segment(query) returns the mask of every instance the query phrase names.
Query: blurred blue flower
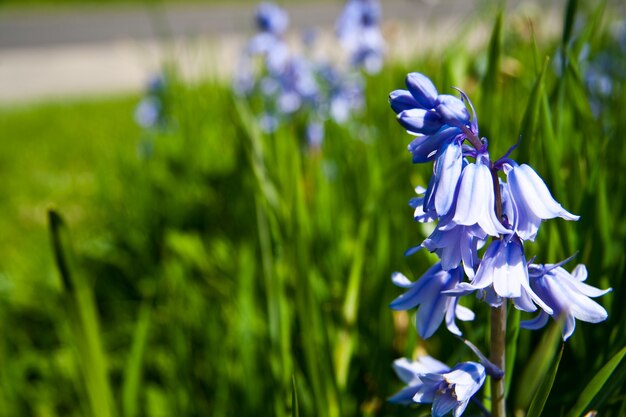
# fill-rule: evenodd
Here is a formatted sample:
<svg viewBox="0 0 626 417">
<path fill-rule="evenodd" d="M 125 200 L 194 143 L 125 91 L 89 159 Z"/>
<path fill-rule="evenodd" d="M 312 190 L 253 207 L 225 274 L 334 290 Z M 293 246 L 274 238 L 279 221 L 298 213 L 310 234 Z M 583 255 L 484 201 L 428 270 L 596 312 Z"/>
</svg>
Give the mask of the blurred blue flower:
<svg viewBox="0 0 626 417">
<path fill-rule="evenodd" d="M 384 40 L 380 31 L 379 25 L 381 18 L 381 8 L 378 0 L 348 0 L 343 10 L 336 23 L 336 33 L 341 43 L 351 57 L 350 61 L 353 66 L 357 68 L 362 68 L 367 72 L 371 74 L 379 72 L 383 65 L 384 58 L 385 44 Z"/>
<path fill-rule="evenodd" d="M 388 400 L 392 402 L 404 404 L 411 404 L 407 397 L 413 392 L 412 402 L 424 404 L 432 403 L 432 417 L 441 417 L 451 412 L 457 417 L 461 416 L 465 410 L 470 400 L 482 386 L 486 377 L 486 372 L 483 365 L 473 362 L 463 362 L 450 369 L 431 358 L 425 361 L 423 357 L 417 363 L 406 360 L 401 360 L 394 362 L 394 368 L 399 377 L 409 385 Z M 431 372 L 419 372 L 425 368 L 432 368 Z"/>
<path fill-rule="evenodd" d="M 287 29 L 289 22 L 289 18 L 287 12 L 276 4 L 266 2 L 262 2 L 256 9 L 255 19 L 257 26 L 260 31 L 276 35 L 282 35 Z"/>
<path fill-rule="evenodd" d="M 470 310 L 460 305 L 456 297 L 443 294 L 446 290 L 451 289 L 461 282 L 463 275 L 462 269 L 458 268 L 447 271 L 442 268 L 441 264 L 437 263 L 432 267 L 416 282 L 412 282 L 405 276 L 397 271 L 392 276 L 392 280 L 395 285 L 408 290 L 390 303 L 390 308 L 397 310 L 406 310 L 417 307 L 416 326 L 421 337 L 425 339 L 433 335 L 445 318 L 447 329 L 458 336 L 462 334 L 456 325 L 455 318 L 465 321 L 473 320 L 475 314 Z"/>
<path fill-rule="evenodd" d="M 559 264 L 530 264 L 528 268 L 531 287 L 538 296 L 550 307 L 551 311 L 541 311 L 536 318 L 522 322 L 521 327 L 529 329 L 537 329 L 545 326 L 550 315 L 557 320 L 563 320 L 562 336 L 565 341 L 573 334 L 576 324 L 576 319 L 592 323 L 596 323 L 606 320 L 608 314 L 604 308 L 588 297 L 600 297 L 613 289 L 600 290 L 583 282 L 587 279 L 587 271 L 585 265 L 578 264 L 571 274 Z"/>
</svg>

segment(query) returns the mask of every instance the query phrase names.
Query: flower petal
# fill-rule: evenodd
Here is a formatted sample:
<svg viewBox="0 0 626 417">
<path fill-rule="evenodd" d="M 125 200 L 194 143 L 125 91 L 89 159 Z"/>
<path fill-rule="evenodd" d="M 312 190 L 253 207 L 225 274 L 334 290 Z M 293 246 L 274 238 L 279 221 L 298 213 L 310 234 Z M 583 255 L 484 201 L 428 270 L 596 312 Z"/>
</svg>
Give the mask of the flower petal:
<svg viewBox="0 0 626 417">
<path fill-rule="evenodd" d="M 435 107 L 435 101 L 438 95 L 437 89 L 436 88 L 430 79 L 423 74 L 416 72 L 412 72 L 407 75 L 405 82 L 408 89 L 418 103 L 421 108 L 427 109 L 431 109 Z"/>
</svg>

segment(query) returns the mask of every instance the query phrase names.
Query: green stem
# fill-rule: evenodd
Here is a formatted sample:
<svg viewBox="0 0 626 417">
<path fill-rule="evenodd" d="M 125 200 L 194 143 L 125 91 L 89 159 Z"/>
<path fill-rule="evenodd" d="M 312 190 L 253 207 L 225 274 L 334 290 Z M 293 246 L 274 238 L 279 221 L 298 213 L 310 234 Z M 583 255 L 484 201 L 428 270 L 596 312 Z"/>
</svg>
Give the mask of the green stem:
<svg viewBox="0 0 626 417">
<path fill-rule="evenodd" d="M 499 307 L 492 308 L 491 313 L 491 344 L 490 361 L 506 373 L 505 365 L 506 335 L 506 315 L 507 317 L 506 301 Z M 505 377 L 497 378 L 492 377 L 491 386 L 492 417 L 506 417 L 505 396 Z"/>
</svg>

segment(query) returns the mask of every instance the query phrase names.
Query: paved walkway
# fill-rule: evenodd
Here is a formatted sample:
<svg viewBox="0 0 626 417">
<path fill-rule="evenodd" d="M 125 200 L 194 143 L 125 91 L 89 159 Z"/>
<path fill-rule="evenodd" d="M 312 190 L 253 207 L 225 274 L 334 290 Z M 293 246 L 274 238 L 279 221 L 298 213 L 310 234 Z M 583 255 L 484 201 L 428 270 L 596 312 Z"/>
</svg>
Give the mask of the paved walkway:
<svg viewBox="0 0 626 417">
<path fill-rule="evenodd" d="M 140 90 L 151 73 L 157 70 L 164 59 L 175 60 L 187 78 L 206 76 L 230 77 L 245 39 L 253 32 L 252 21 L 255 5 L 208 6 L 195 4 L 153 8 L 135 6 L 58 8 L 45 10 L 22 10 L 0 9 L 0 102 L 3 106 L 40 100 Z M 457 38 L 460 31 L 473 27 L 467 34 L 470 43 L 485 40 L 495 13 L 482 0 L 383 0 L 384 32 L 390 46 L 390 56 L 407 56 L 424 49 L 431 49 Z M 303 28 L 320 27 L 320 52 L 337 51 L 332 35 L 332 27 L 343 3 L 337 1 L 330 3 L 301 3 L 287 7 L 291 21 L 291 37 L 296 38 Z M 563 0 L 555 0 L 547 10 L 521 0 L 509 0 L 509 8 L 552 22 L 543 26 L 550 34 L 559 32 Z"/>
</svg>

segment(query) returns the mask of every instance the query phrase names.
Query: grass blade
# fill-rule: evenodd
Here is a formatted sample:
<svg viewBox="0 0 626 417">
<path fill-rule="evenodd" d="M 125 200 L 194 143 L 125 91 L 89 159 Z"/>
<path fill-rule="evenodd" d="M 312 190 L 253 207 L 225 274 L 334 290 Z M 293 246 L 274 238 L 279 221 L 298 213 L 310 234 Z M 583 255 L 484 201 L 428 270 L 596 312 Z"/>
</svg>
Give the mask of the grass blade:
<svg viewBox="0 0 626 417">
<path fill-rule="evenodd" d="M 541 383 L 532 400 L 528 413 L 525 417 L 540 417 L 544 407 L 553 385 L 563 353 L 564 345 L 562 345 L 559 354 Z"/>
<path fill-rule="evenodd" d="M 48 210 L 49 228 L 54 255 L 64 287 L 67 300 L 67 313 L 77 353 L 81 371 L 85 382 L 86 391 L 90 402 L 91 412 L 94 417 L 110 417 L 114 415 L 114 405 L 108 378 L 106 359 L 102 346 L 100 326 L 92 290 L 83 279 L 71 272 L 71 253 L 68 242 L 67 229 L 61 216 L 55 210 Z"/>
<path fill-rule="evenodd" d="M 624 347 L 606 363 L 587 385 L 582 392 L 574 406 L 565 417 L 576 417 L 582 414 L 596 395 L 603 387 L 606 382 L 620 363 L 626 354 L 626 347 Z"/>
</svg>

